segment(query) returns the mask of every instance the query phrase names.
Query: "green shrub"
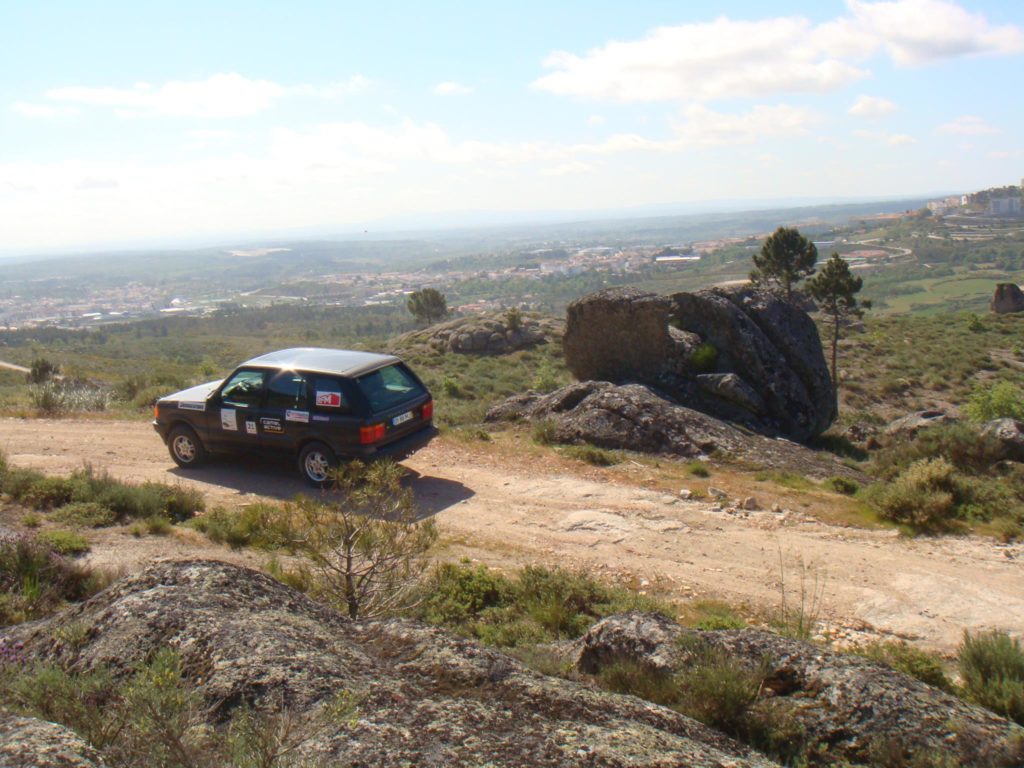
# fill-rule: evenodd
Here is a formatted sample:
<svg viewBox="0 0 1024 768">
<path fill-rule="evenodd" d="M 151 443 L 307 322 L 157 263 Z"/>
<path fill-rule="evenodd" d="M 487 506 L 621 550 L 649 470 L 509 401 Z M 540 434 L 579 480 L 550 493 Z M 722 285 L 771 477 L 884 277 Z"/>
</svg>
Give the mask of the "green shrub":
<svg viewBox="0 0 1024 768">
<path fill-rule="evenodd" d="M 687 466 L 687 470 L 690 475 L 701 478 L 706 478 L 710 477 L 711 473 L 709 469 L 705 463 L 698 461 L 692 461 Z"/>
<path fill-rule="evenodd" d="M 445 563 L 436 566 L 428 578 L 423 588 L 426 598 L 419 611 L 423 619 L 432 624 L 453 627 L 458 627 L 484 611 L 507 603 L 513 590 L 512 581 L 483 565 L 474 567 Z"/>
<path fill-rule="evenodd" d="M 172 524 L 167 518 L 159 515 L 153 515 L 142 521 L 147 533 L 151 535 L 167 535 L 172 530 Z"/>
<path fill-rule="evenodd" d="M 830 490 L 845 495 L 854 495 L 859 489 L 859 485 L 857 482 L 841 476 L 834 476 L 829 478 L 824 482 L 824 486 Z"/>
<path fill-rule="evenodd" d="M 749 729 L 748 714 L 757 697 L 763 683 L 770 671 L 770 663 L 764 659 L 753 669 L 727 651 L 703 641 L 684 636 L 681 640 L 686 651 L 692 654 L 692 659 L 679 674 L 677 680 L 682 692 L 677 707 L 686 714 L 711 726 L 744 740 Z"/>
<path fill-rule="evenodd" d="M 511 647 L 578 637 L 597 620 L 605 616 L 634 609 L 654 610 L 660 607 L 653 601 L 628 590 L 609 587 L 584 574 L 533 566 L 524 567 L 513 579 L 496 573 L 482 566 L 473 567 L 465 564 L 444 564 L 436 567 L 420 587 L 420 599 L 415 615 L 430 623 L 447 627 L 492 645 Z"/>
<path fill-rule="evenodd" d="M 567 446 L 563 452 L 565 455 L 591 465 L 603 467 L 612 466 L 618 462 L 614 454 L 610 452 L 592 445 Z"/>
<path fill-rule="evenodd" d="M 557 441 L 557 426 L 554 420 L 550 419 L 542 419 L 534 422 L 532 430 L 532 438 L 534 442 L 540 445 L 554 445 Z"/>
<path fill-rule="evenodd" d="M 697 372 L 706 373 L 714 370 L 718 359 L 718 351 L 713 344 L 706 342 L 699 345 L 692 353 L 689 361 L 692 368 Z"/>
<path fill-rule="evenodd" d="M 251 547 L 263 549 L 275 549 L 286 545 L 289 537 L 290 524 L 287 512 L 279 506 L 262 503 L 249 505 L 237 511 L 230 511 L 222 507 L 217 507 L 209 513 L 195 518 L 190 522 L 191 526 L 204 533 L 214 542 L 226 544 L 232 548 Z"/>
<path fill-rule="evenodd" d="M 0 676 L 0 687 L 5 701 L 10 708 L 23 714 L 64 725 L 77 733 L 93 747 L 102 750 L 110 746 L 125 723 L 124 712 L 113 713 L 121 702 L 119 686 L 111 672 L 104 668 L 70 674 L 58 666 L 46 664 L 36 664 Z"/>
<path fill-rule="evenodd" d="M 49 381 L 59 374 L 60 370 L 60 366 L 45 358 L 34 358 L 31 364 L 29 372 L 26 376 L 27 381 L 31 384 L 41 384 Z"/>
<path fill-rule="evenodd" d="M 86 539 L 74 531 L 59 529 L 42 532 L 36 535 L 38 540 L 60 555 L 78 555 L 87 552 L 90 548 Z"/>
<path fill-rule="evenodd" d="M 702 630 L 716 630 L 739 629 L 745 628 L 747 624 L 737 612 L 731 606 L 724 602 L 716 600 L 700 600 L 686 606 L 683 612 L 682 623 Z"/>
<path fill-rule="evenodd" d="M 506 310 L 504 316 L 506 327 L 512 331 L 517 331 L 523 326 L 523 316 L 520 310 L 514 306 Z"/>
<path fill-rule="evenodd" d="M 32 507 L 39 509 L 48 509 L 62 506 L 71 501 L 74 489 L 73 482 L 67 478 L 51 476 L 43 476 L 34 482 L 26 490 L 19 500 Z"/>
<path fill-rule="evenodd" d="M 116 514 L 106 506 L 93 502 L 70 502 L 54 510 L 50 516 L 55 520 L 70 525 L 95 528 L 114 525 L 116 521 Z"/>
<path fill-rule="evenodd" d="M 530 388 L 538 392 L 545 393 L 553 391 L 558 388 L 560 382 L 557 374 L 550 363 L 544 362 L 537 370 L 535 375 L 530 384 Z"/>
<path fill-rule="evenodd" d="M 1024 389 L 1007 380 L 1001 380 L 994 383 L 981 385 L 972 392 L 965 409 L 968 415 L 974 420 L 983 422 L 1000 418 L 1009 418 L 1024 420 Z"/>
<path fill-rule="evenodd" d="M 46 540 L 37 536 L 0 536 L 0 625 L 12 624 L 44 616 L 57 609 L 64 601 L 85 599 L 106 586 L 109 580 L 105 575 L 58 555 Z"/>
<path fill-rule="evenodd" d="M 51 380 L 30 387 L 29 394 L 30 400 L 38 410 L 47 415 L 58 415 L 66 412 L 77 411 L 101 412 L 108 409 L 114 398 L 112 391 L 106 389 L 64 380 Z"/>
<path fill-rule="evenodd" d="M 904 642 L 874 642 L 869 644 L 853 648 L 850 652 L 883 664 L 932 686 L 947 692 L 953 692 L 953 686 L 946 673 L 940 658 L 936 655 L 917 648 Z"/>
<path fill-rule="evenodd" d="M 936 531 L 950 528 L 959 517 L 958 507 L 966 500 L 966 489 L 962 478 L 957 474 L 953 465 L 943 458 L 918 460 L 887 487 L 877 492 L 874 501 L 881 517 L 906 525 L 917 531 Z"/>
<path fill-rule="evenodd" d="M 612 692 L 636 696 L 661 705 L 674 705 L 679 703 L 681 691 L 675 676 L 671 671 L 651 667 L 632 659 L 622 659 L 602 666 L 597 676 L 600 685 Z"/>
<path fill-rule="evenodd" d="M 1010 637 L 1007 633 L 995 631 L 980 633 L 974 636 L 965 631 L 958 653 L 959 668 L 965 694 L 970 700 L 1019 723 L 1024 725 L 1024 654 L 1019 641 Z"/>
<path fill-rule="evenodd" d="M 921 431 L 913 440 L 893 442 L 876 453 L 871 466 L 873 473 L 885 480 L 892 480 L 907 473 L 911 465 L 930 459 L 942 458 L 956 469 L 956 486 L 959 494 L 957 516 L 967 520 L 1009 519 L 1016 522 L 1024 512 L 1024 473 L 1005 470 L 1005 464 L 999 463 L 1002 456 L 1002 448 L 996 438 L 990 435 L 981 435 L 975 426 L 964 424 L 928 428 Z M 881 489 L 875 487 L 868 495 L 870 499 L 876 497 Z"/>
<path fill-rule="evenodd" d="M 0 476 L 0 491 L 9 496 L 16 501 L 23 501 L 30 492 L 33 486 L 45 477 L 42 473 L 32 470 L 7 467 Z"/>
<path fill-rule="evenodd" d="M 328 699 L 314 716 L 301 715 L 286 708 L 283 696 L 259 712 L 244 703 L 235 708 L 223 729 L 215 729 L 199 691 L 190 684 L 177 651 L 163 647 L 144 663 L 135 666 L 128 676 L 116 675 L 107 667 L 71 671 L 52 664 L 12 664 L 0 670 L 0 699 L 10 711 L 65 725 L 102 753 L 106 764 L 134 768 L 183 768 L 199 766 L 231 766 L 235 768 L 284 768 L 315 764 L 301 758 L 302 747 L 327 731 L 353 724 L 358 700 L 345 689 Z"/>
</svg>

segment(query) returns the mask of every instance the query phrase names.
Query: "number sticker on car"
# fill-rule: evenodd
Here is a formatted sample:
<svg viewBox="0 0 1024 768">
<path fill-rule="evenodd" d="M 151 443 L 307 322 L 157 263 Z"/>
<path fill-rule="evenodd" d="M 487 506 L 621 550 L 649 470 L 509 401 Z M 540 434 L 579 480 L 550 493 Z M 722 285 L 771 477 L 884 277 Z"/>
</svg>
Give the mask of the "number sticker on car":
<svg viewBox="0 0 1024 768">
<path fill-rule="evenodd" d="M 409 411 L 393 418 L 391 423 L 396 426 L 403 423 L 407 422 L 413 418 L 413 413 Z"/>
</svg>

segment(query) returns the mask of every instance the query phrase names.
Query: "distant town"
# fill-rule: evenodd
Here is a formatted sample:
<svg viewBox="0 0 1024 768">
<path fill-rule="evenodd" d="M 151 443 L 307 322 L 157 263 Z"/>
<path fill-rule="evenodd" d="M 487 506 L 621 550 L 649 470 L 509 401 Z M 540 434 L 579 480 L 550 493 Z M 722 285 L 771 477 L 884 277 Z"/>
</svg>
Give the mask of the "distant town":
<svg viewBox="0 0 1024 768">
<path fill-rule="evenodd" d="M 437 267 L 393 271 L 331 272 L 303 276 L 237 291 L 218 291 L 205 284 L 198 290 L 161 292 L 137 279 L 101 286 L 86 284 L 73 291 L 54 290 L 52 296 L 37 286 L 51 281 L 60 286 L 60 277 L 38 278 L 32 297 L 0 292 L 0 331 L 43 326 L 82 328 L 140 319 L 182 315 L 204 315 L 227 309 L 265 306 L 277 303 L 310 303 L 345 307 L 402 305 L 409 293 L 429 285 L 459 295 L 458 286 L 473 283 L 493 286 L 486 294 L 453 304 L 453 309 L 466 314 L 504 308 L 512 304 L 531 309 L 529 291 L 511 292 L 505 288 L 514 281 L 568 280 L 587 273 L 621 276 L 638 274 L 654 268 L 671 269 L 698 268 L 702 261 L 729 248 L 739 254 L 756 250 L 768 231 L 692 242 L 611 246 L 582 240 L 546 242 L 517 250 L 512 259 L 493 258 L 494 268 L 486 268 L 487 254 L 482 254 L 471 268 Z M 1006 186 L 929 201 L 923 208 L 860 217 L 861 225 L 876 226 L 906 219 L 931 219 L 936 227 L 926 237 L 957 240 L 984 240 L 999 236 L 1002 227 L 1022 223 L 1021 186 Z M 852 228 L 817 226 L 815 241 L 820 251 L 839 250 L 854 269 L 865 269 L 911 257 L 912 249 L 887 244 Z M 261 258 L 290 259 L 292 247 L 226 249 L 219 254 L 243 262 Z M 0 270 L 0 287 L 8 283 Z"/>
</svg>

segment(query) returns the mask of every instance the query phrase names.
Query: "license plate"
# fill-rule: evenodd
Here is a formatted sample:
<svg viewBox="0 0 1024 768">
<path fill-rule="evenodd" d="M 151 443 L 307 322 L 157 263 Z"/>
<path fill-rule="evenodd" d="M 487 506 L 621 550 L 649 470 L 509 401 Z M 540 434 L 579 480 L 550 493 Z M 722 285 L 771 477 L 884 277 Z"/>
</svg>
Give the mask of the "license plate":
<svg viewBox="0 0 1024 768">
<path fill-rule="evenodd" d="M 391 423 L 396 426 L 403 423 L 407 422 L 413 418 L 413 413 L 409 411 L 393 418 Z"/>
</svg>

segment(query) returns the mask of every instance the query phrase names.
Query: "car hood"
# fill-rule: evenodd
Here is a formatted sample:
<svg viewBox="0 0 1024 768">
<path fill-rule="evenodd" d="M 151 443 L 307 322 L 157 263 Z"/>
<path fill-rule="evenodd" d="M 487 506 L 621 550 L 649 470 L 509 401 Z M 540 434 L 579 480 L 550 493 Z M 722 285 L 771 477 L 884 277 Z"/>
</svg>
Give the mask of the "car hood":
<svg viewBox="0 0 1024 768">
<path fill-rule="evenodd" d="M 223 380 L 218 380 L 202 384 L 171 394 L 165 396 L 159 399 L 165 402 L 191 402 L 204 403 L 211 393 L 219 387 Z"/>
</svg>

